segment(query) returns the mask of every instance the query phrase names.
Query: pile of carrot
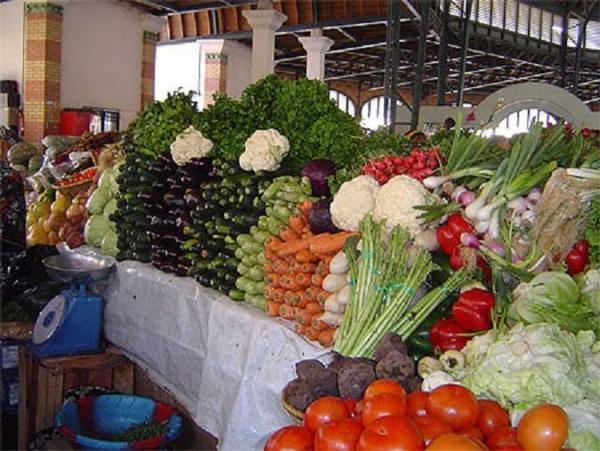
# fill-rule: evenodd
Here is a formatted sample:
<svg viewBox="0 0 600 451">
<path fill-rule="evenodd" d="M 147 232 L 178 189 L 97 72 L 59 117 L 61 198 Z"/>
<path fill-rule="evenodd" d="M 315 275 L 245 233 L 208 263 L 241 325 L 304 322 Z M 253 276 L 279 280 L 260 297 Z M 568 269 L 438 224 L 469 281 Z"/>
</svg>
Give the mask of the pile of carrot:
<svg viewBox="0 0 600 451">
<path fill-rule="evenodd" d="M 310 232 L 308 224 L 308 215 L 313 203 L 308 201 L 298 205 L 301 214 L 290 217 L 288 226 L 282 230 L 278 236 L 272 236 L 265 242 L 265 255 L 267 262 L 264 267 L 266 277 L 265 296 L 267 300 L 267 314 L 271 316 L 279 316 L 285 319 L 295 321 L 295 331 L 312 341 L 317 341 L 324 346 L 332 346 L 335 329 L 319 319 L 322 314 L 325 301 L 330 294 L 322 288 L 322 282 L 329 272 L 329 264 L 332 258 L 344 245 L 346 239 L 354 234 L 349 232 L 329 233 L 314 235 Z"/>
</svg>

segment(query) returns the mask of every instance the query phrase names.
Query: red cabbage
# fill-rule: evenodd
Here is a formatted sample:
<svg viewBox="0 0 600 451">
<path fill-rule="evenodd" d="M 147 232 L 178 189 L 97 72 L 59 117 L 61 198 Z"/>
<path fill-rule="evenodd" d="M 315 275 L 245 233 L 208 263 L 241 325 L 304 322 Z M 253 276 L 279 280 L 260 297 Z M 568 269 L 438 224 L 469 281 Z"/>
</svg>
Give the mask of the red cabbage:
<svg viewBox="0 0 600 451">
<path fill-rule="evenodd" d="M 330 207 L 331 199 L 324 199 L 326 200 L 321 200 L 314 204 L 309 213 L 308 218 L 310 231 L 314 234 L 324 233 L 327 232 L 334 233 L 340 230 L 333 224 L 330 212 Z"/>
<path fill-rule="evenodd" d="M 335 165 L 332 161 L 324 159 L 316 159 L 318 160 L 313 160 L 305 164 L 302 170 L 301 175 L 310 179 L 312 188 L 312 194 L 315 196 L 328 196 L 330 193 L 327 177 L 335 174 L 336 170 Z"/>
</svg>

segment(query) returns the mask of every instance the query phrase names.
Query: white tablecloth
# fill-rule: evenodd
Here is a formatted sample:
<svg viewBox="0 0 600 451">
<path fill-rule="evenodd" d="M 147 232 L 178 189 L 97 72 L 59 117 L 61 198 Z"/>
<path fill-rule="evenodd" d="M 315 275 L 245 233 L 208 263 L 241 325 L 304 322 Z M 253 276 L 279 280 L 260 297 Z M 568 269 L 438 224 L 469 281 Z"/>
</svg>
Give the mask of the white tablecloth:
<svg viewBox="0 0 600 451">
<path fill-rule="evenodd" d="M 280 322 L 267 317 L 264 313 L 205 288 L 190 278 L 180 278 L 163 273 L 147 265 L 135 262 L 121 262 L 103 293 L 106 301 L 104 327 L 107 339 L 124 350 L 137 363 L 148 369 L 151 378 L 168 389 L 189 411 L 197 425 L 219 438 L 219 449 L 236 451 L 262 448 L 267 437 L 274 430 L 291 422 L 280 404 L 280 394 L 287 381 L 295 377 L 294 363 L 301 359 L 323 356 L 323 349 L 309 343 Z"/>
</svg>

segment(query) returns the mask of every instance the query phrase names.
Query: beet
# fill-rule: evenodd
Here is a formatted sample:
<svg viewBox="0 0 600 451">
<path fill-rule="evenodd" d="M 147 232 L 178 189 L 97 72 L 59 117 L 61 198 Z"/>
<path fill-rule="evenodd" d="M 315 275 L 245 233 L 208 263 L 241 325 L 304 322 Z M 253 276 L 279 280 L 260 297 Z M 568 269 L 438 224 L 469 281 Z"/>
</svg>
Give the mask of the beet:
<svg viewBox="0 0 600 451">
<path fill-rule="evenodd" d="M 396 350 L 392 350 L 382 359 L 376 364 L 376 374 L 378 379 L 394 379 L 402 384 L 415 376 L 415 365 L 413 359 L 408 354 L 400 352 Z"/>
<path fill-rule="evenodd" d="M 316 373 L 320 372 L 325 369 L 325 366 L 319 361 L 315 359 L 310 359 L 308 360 L 304 360 L 299 362 L 295 365 L 298 378 L 303 379 L 312 379 Z"/>
<path fill-rule="evenodd" d="M 331 200 L 320 200 L 319 202 L 315 203 L 309 212 L 308 218 L 310 230 L 313 234 L 317 234 L 329 232 L 330 233 L 335 233 L 340 230 L 333 223 L 330 211 L 330 206 Z"/>
<path fill-rule="evenodd" d="M 339 393 L 342 398 L 357 399 L 361 399 L 368 385 L 376 379 L 374 368 L 369 363 L 363 362 L 355 362 L 355 363 L 344 366 L 338 371 L 338 387 Z"/>
<path fill-rule="evenodd" d="M 303 411 L 313 402 L 319 398 L 313 392 L 312 388 L 308 382 L 304 380 L 296 379 L 287 384 L 284 390 L 284 397 L 288 403 L 297 409 Z"/>
<path fill-rule="evenodd" d="M 407 349 L 406 345 L 402 340 L 400 336 L 392 332 L 388 332 L 382 339 L 375 349 L 374 353 L 374 357 L 377 362 L 385 358 L 388 353 L 392 351 L 397 351 L 402 354 L 407 354 Z"/>
<path fill-rule="evenodd" d="M 313 160 L 305 164 L 301 172 L 301 176 L 310 178 L 312 189 L 312 194 L 315 196 L 328 196 L 330 193 L 327 177 L 335 175 L 335 165 L 332 161 L 324 159 L 316 159 L 318 160 Z"/>
</svg>

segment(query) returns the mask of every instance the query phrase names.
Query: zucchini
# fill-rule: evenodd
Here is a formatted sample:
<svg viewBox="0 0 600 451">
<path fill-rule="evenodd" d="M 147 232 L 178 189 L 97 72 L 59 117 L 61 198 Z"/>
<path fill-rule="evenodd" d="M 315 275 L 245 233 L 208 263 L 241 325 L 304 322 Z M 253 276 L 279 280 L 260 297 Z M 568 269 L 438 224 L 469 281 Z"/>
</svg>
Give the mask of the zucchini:
<svg viewBox="0 0 600 451">
<path fill-rule="evenodd" d="M 233 290 L 229 290 L 228 295 L 232 300 L 237 301 L 243 301 L 244 299 L 244 292 L 240 290 L 236 289 L 231 289 Z"/>
<path fill-rule="evenodd" d="M 254 265 L 256 266 L 251 267 L 247 276 L 253 280 L 257 281 L 258 282 L 262 282 L 264 279 L 264 273 L 263 269 L 259 266 Z"/>
</svg>

